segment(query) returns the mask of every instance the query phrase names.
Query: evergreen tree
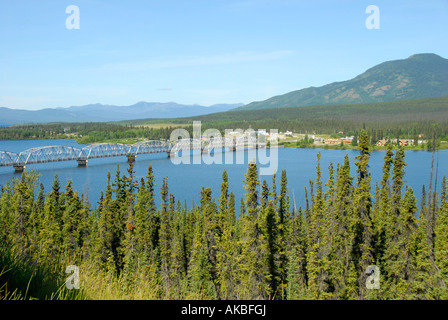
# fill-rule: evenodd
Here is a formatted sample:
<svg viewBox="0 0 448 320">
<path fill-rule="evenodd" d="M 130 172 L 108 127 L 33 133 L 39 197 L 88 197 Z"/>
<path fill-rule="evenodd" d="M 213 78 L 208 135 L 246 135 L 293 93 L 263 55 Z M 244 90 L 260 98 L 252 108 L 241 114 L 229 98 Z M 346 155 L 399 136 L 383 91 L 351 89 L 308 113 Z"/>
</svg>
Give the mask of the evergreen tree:
<svg viewBox="0 0 448 320">
<path fill-rule="evenodd" d="M 332 238 L 330 253 L 332 283 L 334 287 L 334 298 L 348 299 L 353 297 L 351 293 L 356 292 L 356 283 L 353 282 L 349 283 L 349 277 L 353 246 L 354 245 L 353 226 L 354 215 L 352 206 L 353 188 L 352 183 L 353 177 L 350 176 L 350 162 L 347 154 L 346 154 L 343 165 L 338 169 L 336 181 L 334 219 L 329 229 L 329 233 Z"/>
<path fill-rule="evenodd" d="M 442 202 L 437 217 L 434 230 L 435 232 L 434 261 L 430 255 L 430 259 L 437 271 L 436 285 L 439 288 L 437 298 L 444 299 L 448 299 L 448 291 L 447 287 L 448 279 L 448 200 L 446 195 L 448 194 L 448 184 L 445 176 L 442 182 Z"/>
<path fill-rule="evenodd" d="M 92 244 L 92 249 L 95 265 L 101 269 L 105 269 L 109 275 L 115 276 L 117 272 L 116 267 L 116 262 L 115 247 L 116 243 L 115 239 L 116 229 L 115 216 L 113 212 L 112 189 L 110 180 L 111 176 L 108 172 L 105 196 L 101 195 L 98 209 L 96 227 L 94 233 L 95 240 Z"/>
<path fill-rule="evenodd" d="M 356 162 L 358 177 L 357 185 L 354 192 L 353 202 L 354 218 L 354 235 L 355 239 L 353 255 L 353 259 L 356 263 L 355 267 L 359 268 L 358 283 L 359 293 L 361 299 L 366 298 L 366 286 L 365 286 L 367 275 L 365 272 L 368 266 L 374 264 L 373 247 L 372 240 L 373 236 L 372 215 L 371 211 L 372 207 L 371 192 L 371 176 L 369 170 L 369 162 L 371 149 L 366 131 L 362 130 L 360 134 L 358 149 L 362 152 L 355 158 L 359 161 Z"/>
<path fill-rule="evenodd" d="M 402 200 L 398 213 L 394 234 L 390 239 L 386 251 L 385 269 L 386 273 L 386 282 L 385 282 L 387 293 L 391 298 L 405 299 L 409 292 L 409 286 L 408 282 L 411 276 L 413 259 L 413 244 L 417 227 L 415 214 L 417 211 L 417 206 L 415 197 L 412 188 L 408 187 Z"/>
<path fill-rule="evenodd" d="M 40 230 L 39 237 L 40 257 L 43 262 L 46 263 L 55 265 L 60 253 L 61 233 L 61 211 L 59 199 L 60 197 L 60 184 L 57 174 L 53 182 L 52 190 L 46 197 L 44 208 L 44 212 L 45 212 L 42 223 L 42 229 Z"/>
<path fill-rule="evenodd" d="M 248 212 L 242 216 L 241 243 L 241 254 L 239 263 L 240 277 L 242 286 L 241 291 L 244 298 L 257 299 L 265 299 L 269 297 L 269 287 L 268 280 L 270 277 L 268 268 L 265 263 L 266 247 L 264 242 L 264 238 L 261 232 L 259 210 L 258 179 L 258 170 L 256 164 L 251 162 L 245 175 L 245 182 L 244 187 L 246 191 L 246 197 L 245 206 Z"/>
<path fill-rule="evenodd" d="M 13 220 L 13 226 L 11 236 L 13 237 L 14 249 L 21 253 L 26 257 L 31 257 L 30 247 L 31 241 L 29 237 L 29 229 L 30 231 L 29 220 L 32 213 L 34 198 L 34 192 L 37 177 L 31 173 L 23 172 L 20 179 L 15 182 L 13 195 L 12 196 L 11 201 Z"/>
<path fill-rule="evenodd" d="M 433 288 L 433 283 L 436 272 L 433 264 L 431 263 L 430 250 L 429 244 L 427 240 L 427 217 L 421 209 L 418 220 L 416 218 L 417 228 L 412 235 L 413 239 L 412 240 L 411 259 L 412 267 L 409 273 L 410 285 L 409 299 L 415 299 L 422 300 L 431 299 L 434 297 Z M 406 193 L 404 201 L 409 202 L 406 204 L 408 211 L 415 212 L 417 211 L 416 199 L 409 195 L 406 198 Z M 411 193 L 411 191 L 407 191 L 407 193 Z"/>
<path fill-rule="evenodd" d="M 320 168 L 320 160 L 321 156 L 320 151 L 317 156 L 316 177 L 315 183 L 316 187 L 316 192 L 315 196 L 312 195 L 312 205 L 308 230 L 307 272 L 308 276 L 308 288 L 309 298 L 314 299 L 323 299 L 328 298 L 330 290 L 328 286 L 329 282 L 329 274 L 328 253 L 323 249 L 327 247 L 328 235 L 326 232 L 326 223 L 324 215 L 324 198 L 322 176 L 322 172 Z"/>
<path fill-rule="evenodd" d="M 389 143 L 384 159 L 383 170 L 383 174 L 381 182 L 381 188 L 379 192 L 379 199 L 376 203 L 375 213 L 373 217 L 374 226 L 374 232 L 375 254 L 377 266 L 382 270 L 384 264 L 383 260 L 386 242 L 386 231 L 391 222 L 390 220 L 391 214 L 391 199 L 390 176 L 391 170 L 393 163 L 393 155 L 392 145 Z"/>
<path fill-rule="evenodd" d="M 289 300 L 304 299 L 307 295 L 307 275 L 306 270 L 307 236 L 306 225 L 304 219 L 304 215 L 300 207 L 297 214 L 293 213 L 291 228 L 291 236 L 292 240 L 291 247 L 288 254 L 289 256 L 287 268 L 287 299 Z"/>
<path fill-rule="evenodd" d="M 170 276 L 170 272 L 171 250 L 170 246 L 171 240 L 171 219 L 169 211 L 169 203 L 168 184 L 168 179 L 164 177 L 162 187 L 161 186 L 160 191 L 162 202 L 162 206 L 160 216 L 159 242 L 160 250 L 160 265 L 162 281 L 164 281 L 165 285 L 165 297 L 168 298 L 171 289 Z"/>
<path fill-rule="evenodd" d="M 286 286 L 286 275 L 284 281 L 281 279 L 283 268 L 281 257 L 282 259 L 282 253 L 278 251 L 282 244 L 278 242 L 279 235 L 279 231 L 278 227 L 279 223 L 278 218 L 276 215 L 274 206 L 271 200 L 266 206 L 261 208 L 261 231 L 265 240 L 266 250 L 265 261 L 264 263 L 268 268 L 266 277 L 269 285 L 269 297 L 281 298 L 281 294 L 283 290 L 282 284 Z M 280 257 L 279 261 L 276 260 L 279 255 Z M 286 274 L 286 265 L 284 270 Z"/>
<path fill-rule="evenodd" d="M 136 203 L 134 220 L 135 224 L 134 230 L 136 246 L 135 246 L 137 262 L 137 268 L 140 270 L 145 270 L 149 265 L 156 246 L 157 246 L 158 230 L 158 219 L 154 196 L 154 176 L 152 170 L 152 165 L 149 165 L 148 169 L 147 182 L 142 178 L 141 180 Z"/>
<path fill-rule="evenodd" d="M 188 268 L 188 287 L 189 289 L 187 297 L 189 299 L 208 299 L 215 298 L 214 293 L 214 287 L 211 281 L 210 274 L 211 265 L 208 256 L 209 254 L 207 246 L 204 245 L 206 242 L 204 230 L 204 222 L 202 210 L 198 209 L 196 211 L 196 221 L 193 241 L 191 251 L 191 256 Z"/>
<path fill-rule="evenodd" d="M 42 224 L 44 214 L 45 194 L 44 187 L 42 183 L 40 183 L 39 191 L 37 197 L 36 201 L 34 202 L 32 211 L 29 220 L 29 232 L 28 232 L 31 244 L 31 251 L 34 257 L 38 254 L 39 246 L 39 232 L 42 227 L 41 222 Z M 0 239 L 1 241 L 1 236 Z"/>
<path fill-rule="evenodd" d="M 224 299 L 236 299 L 235 291 L 237 274 L 236 258 L 235 257 L 237 252 L 235 247 L 236 243 L 235 232 L 235 197 L 232 191 L 228 196 L 228 180 L 227 173 L 224 169 L 223 176 L 223 181 L 221 187 L 220 207 L 221 227 L 221 233 L 217 237 L 216 265 L 217 281 L 219 285 L 219 291 L 218 296 Z"/>
<path fill-rule="evenodd" d="M 83 219 L 81 210 L 82 206 L 79 199 L 78 193 L 73 191 L 71 179 L 69 180 L 64 194 L 65 202 L 64 211 L 62 217 L 62 250 L 65 257 L 69 263 L 79 263 L 75 262 L 80 258 L 81 250 L 83 243 L 81 225 Z"/>
<path fill-rule="evenodd" d="M 276 245 L 278 249 L 278 253 L 276 251 L 276 256 L 278 255 L 278 273 L 280 289 L 279 293 L 283 293 L 283 291 L 286 287 L 286 276 L 287 254 L 287 244 L 288 240 L 286 237 L 288 233 L 289 222 L 290 218 L 290 200 L 288 194 L 287 179 L 286 170 L 282 170 L 280 190 L 278 212 L 278 228 L 278 237 L 276 234 L 275 238 L 279 238 L 276 241 Z"/>
</svg>

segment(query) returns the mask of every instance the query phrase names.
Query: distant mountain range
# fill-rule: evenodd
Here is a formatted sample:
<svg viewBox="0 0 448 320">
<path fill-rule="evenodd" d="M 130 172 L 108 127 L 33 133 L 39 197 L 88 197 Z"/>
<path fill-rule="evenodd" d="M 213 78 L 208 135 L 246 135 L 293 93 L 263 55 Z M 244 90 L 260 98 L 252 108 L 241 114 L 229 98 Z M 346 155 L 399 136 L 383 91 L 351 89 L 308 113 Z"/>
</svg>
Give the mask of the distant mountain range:
<svg viewBox="0 0 448 320">
<path fill-rule="evenodd" d="M 147 102 L 140 102 L 130 106 L 121 106 L 94 104 L 64 108 L 49 108 L 38 110 L 23 110 L 0 107 L 0 126 L 27 123 L 71 122 L 99 122 L 153 118 L 172 118 L 196 116 L 219 112 L 222 112 L 242 106 L 242 104 L 218 104 L 207 107 L 199 105 L 184 105 L 171 102 L 167 103 Z"/>
<path fill-rule="evenodd" d="M 312 87 L 291 92 L 262 101 L 253 102 L 237 109 L 239 110 L 249 110 L 298 107 L 320 105 L 348 104 L 361 103 L 385 102 L 435 97 L 448 96 L 448 60 L 434 54 L 415 54 L 406 59 L 383 62 L 351 80 L 333 83 L 320 87 Z"/>
</svg>

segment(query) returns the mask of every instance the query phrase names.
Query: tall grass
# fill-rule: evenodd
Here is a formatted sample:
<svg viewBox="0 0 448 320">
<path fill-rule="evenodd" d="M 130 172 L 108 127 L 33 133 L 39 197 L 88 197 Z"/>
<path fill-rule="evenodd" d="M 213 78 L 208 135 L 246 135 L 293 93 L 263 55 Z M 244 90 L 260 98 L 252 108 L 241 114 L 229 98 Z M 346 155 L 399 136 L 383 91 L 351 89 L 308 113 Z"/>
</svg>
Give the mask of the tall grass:
<svg viewBox="0 0 448 320">
<path fill-rule="evenodd" d="M 66 267 L 58 264 L 51 267 L 41 264 L 37 264 L 30 260 L 26 260 L 8 250 L 2 249 L 0 252 L 0 300 L 92 300 L 152 300 L 159 299 L 158 295 L 161 291 L 163 287 L 158 280 L 151 276 L 152 271 L 148 269 L 148 274 L 144 275 L 140 275 L 132 279 L 127 279 L 122 276 L 117 277 L 98 270 L 87 263 L 82 264 L 79 268 L 80 272 L 80 289 L 74 289 L 70 290 L 66 288 L 65 281 L 69 275 L 64 273 Z"/>
<path fill-rule="evenodd" d="M 86 299 L 87 297 L 83 290 L 68 290 L 65 285 L 65 278 L 63 273 L 65 270 L 56 266 L 50 267 L 40 264 L 35 263 L 29 259 L 27 260 L 17 255 L 13 254 L 10 250 L 2 249 L 0 252 L 0 300 L 9 300 L 13 299 L 28 300 L 32 299 L 47 300 L 67 300 Z"/>
</svg>

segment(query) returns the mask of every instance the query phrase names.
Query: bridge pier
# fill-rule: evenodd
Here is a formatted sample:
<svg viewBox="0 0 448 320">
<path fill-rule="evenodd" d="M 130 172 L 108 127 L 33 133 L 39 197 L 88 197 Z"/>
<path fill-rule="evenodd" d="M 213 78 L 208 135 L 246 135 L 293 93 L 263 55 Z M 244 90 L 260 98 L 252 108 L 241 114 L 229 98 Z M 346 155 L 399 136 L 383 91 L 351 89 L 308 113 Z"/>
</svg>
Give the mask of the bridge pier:
<svg viewBox="0 0 448 320">
<path fill-rule="evenodd" d="M 78 166 L 81 167 L 86 167 L 88 162 L 88 160 L 86 159 L 82 160 L 77 160 Z"/>
<path fill-rule="evenodd" d="M 22 173 L 26 167 L 26 165 L 14 165 L 15 173 Z"/>
<path fill-rule="evenodd" d="M 127 158 L 128 158 L 128 162 L 133 163 L 136 161 L 136 157 L 138 156 L 135 155 L 128 155 Z"/>
</svg>

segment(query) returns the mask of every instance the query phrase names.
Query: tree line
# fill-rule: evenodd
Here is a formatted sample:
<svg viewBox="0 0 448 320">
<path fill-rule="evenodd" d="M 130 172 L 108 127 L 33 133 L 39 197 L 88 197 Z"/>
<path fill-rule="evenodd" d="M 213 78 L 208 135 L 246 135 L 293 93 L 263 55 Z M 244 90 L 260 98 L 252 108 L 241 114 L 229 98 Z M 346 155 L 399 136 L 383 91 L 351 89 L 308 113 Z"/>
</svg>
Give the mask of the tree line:
<svg viewBox="0 0 448 320">
<path fill-rule="evenodd" d="M 51 123 L 48 124 L 17 125 L 0 129 L 0 140 L 16 140 L 39 139 L 65 139 L 63 138 L 77 139 L 78 143 L 91 143 L 122 139 L 137 138 L 143 138 L 150 140 L 169 139 L 171 133 L 173 128 L 168 126 L 164 127 L 156 128 L 127 125 L 112 123 Z"/>
<path fill-rule="evenodd" d="M 75 191 L 70 180 L 63 191 L 56 175 L 52 188 L 46 192 L 41 184 L 35 197 L 38 179 L 35 174 L 26 172 L 1 188 L 0 209 L 0 253 L 10 252 L 30 265 L 50 265 L 60 274 L 70 263 L 93 270 L 100 279 L 119 279 L 123 292 L 147 290 L 158 299 L 448 299 L 448 182 L 444 176 L 441 191 L 424 188 L 420 207 L 411 187 L 404 186 L 405 154 L 401 147 L 395 153 L 389 146 L 384 159 L 382 180 L 371 191 L 371 175 L 369 170 L 370 148 L 368 134 L 364 130 L 360 133 L 358 147 L 360 152 L 356 159 L 356 176 L 350 176 L 351 164 L 347 155 L 342 164 L 329 164 L 329 179 L 324 182 L 319 153 L 317 157 L 316 175 L 304 189 L 306 200 L 304 208 L 290 205 L 286 170 L 281 171 L 281 183 L 277 187 L 275 174 L 271 182 L 259 180 L 257 164 L 249 163 L 244 179 L 245 196 L 238 200 L 230 189 L 227 171 L 223 170 L 221 192 L 215 198 L 210 188 L 202 187 L 200 201 L 189 210 L 169 192 L 168 178 L 164 178 L 161 186 L 156 186 L 151 164 L 145 178 L 136 179 L 132 160 L 123 175 L 118 166 L 114 177 L 108 174 L 107 185 L 94 209 L 89 209 L 84 198 Z M 379 269 L 379 289 L 368 289 L 369 274 L 365 271 L 371 265 Z M 162 200 L 158 209 L 155 204 L 156 195 Z"/>
<path fill-rule="evenodd" d="M 203 130 L 211 128 L 218 129 L 224 135 L 226 129 L 276 129 L 282 132 L 288 131 L 307 134 L 327 134 L 337 136 L 340 131 L 345 136 L 359 136 L 362 130 L 367 130 L 372 145 L 381 139 L 396 139 L 431 140 L 434 135 L 437 140 L 448 141 L 448 97 L 439 97 L 404 101 L 339 105 L 332 105 L 255 110 L 246 110 L 230 111 L 194 117 L 167 119 L 152 119 L 102 123 L 57 123 L 14 126 L 7 128 L 0 128 L 0 140 L 18 139 L 55 138 L 65 137 L 65 133 L 77 133 L 78 142 L 85 143 L 105 142 L 110 140 L 140 138 L 147 139 L 169 139 L 173 128 L 181 127 L 192 133 L 192 121 L 201 121 Z M 164 126 L 160 128 L 154 127 L 141 127 L 144 125 L 151 126 Z"/>
</svg>

